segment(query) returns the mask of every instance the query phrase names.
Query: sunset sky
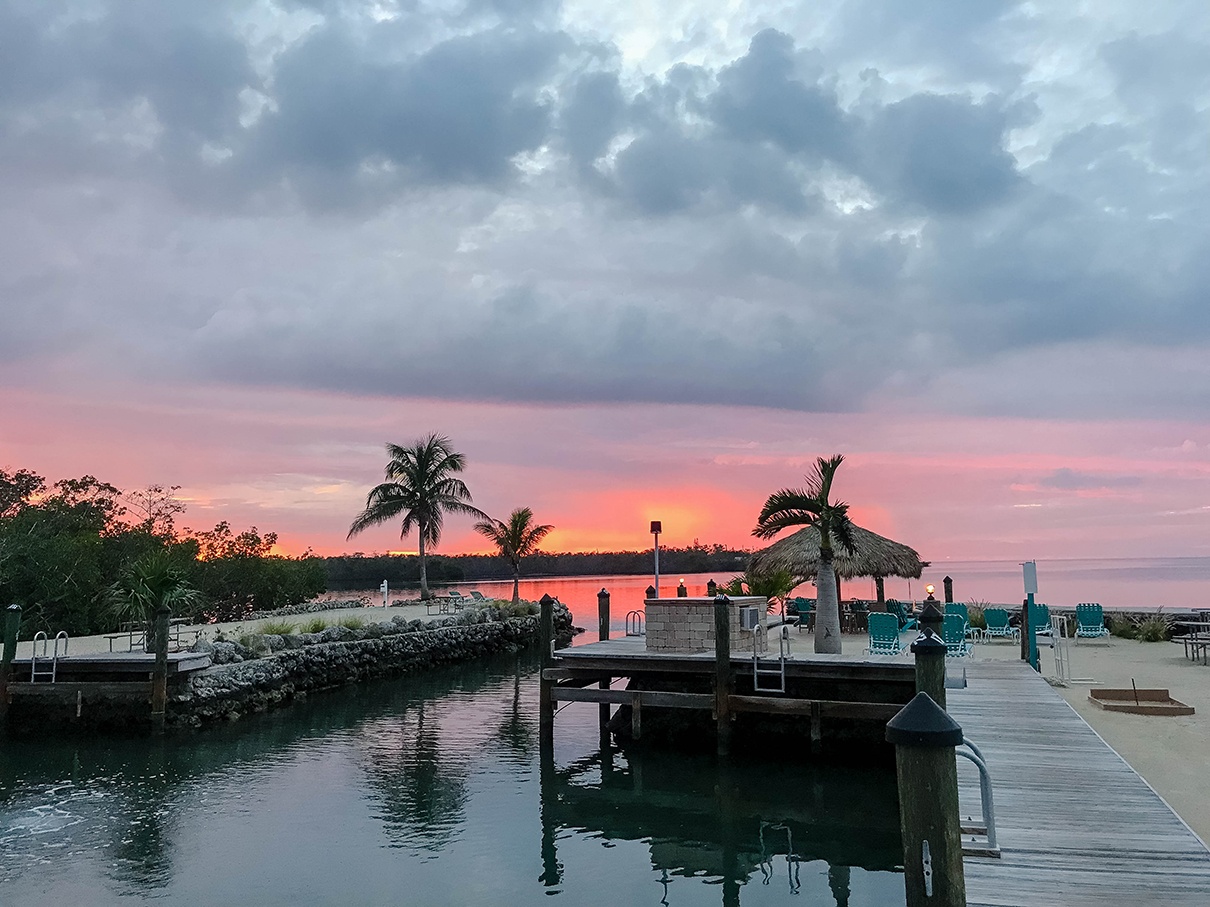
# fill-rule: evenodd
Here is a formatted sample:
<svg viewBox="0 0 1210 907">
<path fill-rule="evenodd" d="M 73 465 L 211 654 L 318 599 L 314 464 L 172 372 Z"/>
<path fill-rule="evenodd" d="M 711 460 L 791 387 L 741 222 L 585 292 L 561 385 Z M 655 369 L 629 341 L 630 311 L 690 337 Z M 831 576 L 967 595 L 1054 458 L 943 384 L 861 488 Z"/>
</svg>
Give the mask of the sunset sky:
<svg viewBox="0 0 1210 907">
<path fill-rule="evenodd" d="M 412 550 L 389 526 L 346 542 L 344 533 L 385 464 L 383 446 L 442 432 L 466 455 L 474 503 L 498 517 L 523 504 L 555 527 L 549 550 L 645 548 L 649 519 L 664 521 L 663 544 L 755 544 L 749 533 L 767 494 L 800 481 L 816 455 L 847 454 L 836 484 L 858 523 L 915 546 L 929 560 L 1210 555 L 1210 8 L 1205 4 L 1098 0 L 1097 4 L 830 0 L 806 3 L 312 0 L 0 0 L 0 467 L 32 469 L 53 479 L 90 473 L 124 488 L 180 484 L 187 525 L 206 529 L 219 520 L 279 532 L 285 552 Z M 483 550 L 467 519 L 453 518 L 440 551 Z"/>
</svg>

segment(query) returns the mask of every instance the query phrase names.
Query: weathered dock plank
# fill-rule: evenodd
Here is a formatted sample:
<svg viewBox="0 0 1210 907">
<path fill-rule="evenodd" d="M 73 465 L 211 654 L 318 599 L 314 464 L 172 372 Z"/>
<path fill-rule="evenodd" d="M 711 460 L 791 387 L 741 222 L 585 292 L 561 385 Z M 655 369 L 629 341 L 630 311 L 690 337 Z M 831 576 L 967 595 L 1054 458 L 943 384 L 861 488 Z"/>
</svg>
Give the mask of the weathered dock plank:
<svg viewBox="0 0 1210 907">
<path fill-rule="evenodd" d="M 967 857 L 965 861 L 967 899 L 970 907 L 1021 907 L 1039 904 L 1059 904 L 1071 907 L 1156 904 L 1203 907 L 1210 902 L 1210 850 L 1145 782 L 1034 670 L 1016 662 L 975 662 L 967 665 L 968 688 L 948 691 L 948 709 L 986 756 L 993 779 L 1000 858 Z M 960 806 L 963 816 L 979 816 L 978 777 L 972 765 L 959 759 Z"/>
</svg>

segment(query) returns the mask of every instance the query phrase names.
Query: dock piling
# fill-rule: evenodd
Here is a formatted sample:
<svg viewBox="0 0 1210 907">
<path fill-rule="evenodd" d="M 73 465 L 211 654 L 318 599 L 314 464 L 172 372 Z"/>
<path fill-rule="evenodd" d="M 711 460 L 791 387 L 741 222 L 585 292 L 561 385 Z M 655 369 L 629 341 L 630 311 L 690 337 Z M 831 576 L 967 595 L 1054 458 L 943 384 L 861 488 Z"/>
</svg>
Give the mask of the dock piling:
<svg viewBox="0 0 1210 907">
<path fill-rule="evenodd" d="M 954 602 L 953 593 L 953 579 L 948 575 L 943 578 L 944 596 L 944 601 L 948 604 Z"/>
<path fill-rule="evenodd" d="M 164 733 L 166 701 L 167 671 L 167 655 L 169 631 L 170 609 L 165 605 L 161 605 L 155 610 L 154 623 L 154 639 L 155 659 L 152 677 L 151 702 L 151 713 L 153 732 L 158 735 Z"/>
<path fill-rule="evenodd" d="M 20 606 L 14 603 L 6 609 L 2 658 L 0 662 L 0 728 L 6 722 L 9 704 L 8 685 L 11 677 L 12 663 L 15 657 L 22 610 Z"/>
<path fill-rule="evenodd" d="M 962 728 L 927 693 L 921 692 L 887 723 L 886 739 L 895 746 L 898 789 L 904 857 L 906 907 L 965 907 L 966 901 L 959 809 L 955 749 L 963 740 Z"/>
<path fill-rule="evenodd" d="M 730 699 L 733 687 L 733 678 L 730 655 L 730 599 L 725 595 L 719 594 L 714 601 L 715 647 L 716 675 L 715 686 L 715 710 L 717 729 L 717 743 L 718 755 L 727 756 L 730 751 L 731 725 L 731 708 Z"/>
<path fill-rule="evenodd" d="M 946 646 L 943 640 L 926 627 L 918 639 L 911 644 L 910 649 L 915 658 L 916 684 L 916 691 L 927 693 L 941 709 L 947 709 L 945 682 L 945 668 Z"/>
<path fill-rule="evenodd" d="M 546 669 L 553 667 L 554 632 L 553 627 L 553 600 L 549 594 L 544 594 L 540 600 L 540 628 L 541 660 L 539 710 L 540 737 L 544 741 L 549 738 L 553 746 L 554 702 L 552 691 L 553 681 L 546 678 Z"/>
<path fill-rule="evenodd" d="M 598 594 L 599 640 L 604 642 L 610 638 L 610 593 L 603 587 Z M 608 745 L 608 724 L 610 720 L 610 707 L 608 703 L 600 703 L 599 708 L 599 726 L 602 746 Z M 610 680 L 601 680 L 598 685 L 599 689 L 606 690 L 610 687 Z"/>
</svg>

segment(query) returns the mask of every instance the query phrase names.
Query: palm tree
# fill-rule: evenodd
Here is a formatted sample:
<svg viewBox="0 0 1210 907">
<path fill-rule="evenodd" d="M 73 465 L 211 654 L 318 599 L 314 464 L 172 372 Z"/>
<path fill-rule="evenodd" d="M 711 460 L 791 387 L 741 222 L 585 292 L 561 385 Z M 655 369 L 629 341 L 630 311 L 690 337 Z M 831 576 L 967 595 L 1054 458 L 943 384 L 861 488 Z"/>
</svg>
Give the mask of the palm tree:
<svg viewBox="0 0 1210 907">
<path fill-rule="evenodd" d="M 819 458 L 812 473 L 805 477 L 807 484 L 805 488 L 779 490 L 770 496 L 761 511 L 753 535 L 763 539 L 771 538 L 785 528 L 800 526 L 815 526 L 820 533 L 820 558 L 817 578 L 817 606 L 814 652 L 839 654 L 841 650 L 839 607 L 833 560 L 833 541 L 837 542 L 848 552 L 853 546 L 847 503 L 830 501 L 832 483 L 837 469 L 845 459 L 839 454 L 829 458 Z"/>
<path fill-rule="evenodd" d="M 163 605 L 173 611 L 192 608 L 202 600 L 202 593 L 189 584 L 183 566 L 167 551 L 161 550 L 152 552 L 128 564 L 121 572 L 118 579 L 107 590 L 106 599 L 110 616 L 117 623 L 138 621 L 144 623 L 146 643 L 149 649 L 154 645 L 153 633 L 155 612 Z"/>
<path fill-rule="evenodd" d="M 529 507 L 512 510 L 508 523 L 488 518 L 474 525 L 475 530 L 488 539 L 497 547 L 499 554 L 509 562 L 513 575 L 513 589 L 512 602 L 515 608 L 519 603 L 519 583 L 521 559 L 536 552 L 540 543 L 554 527 L 550 525 L 533 525 L 533 512 Z"/>
<path fill-rule="evenodd" d="M 780 568 L 755 574 L 750 568 L 742 574 L 736 576 L 720 587 L 719 591 L 732 596 L 759 596 L 766 599 L 768 609 L 771 613 L 775 607 L 780 607 L 784 615 L 785 602 L 791 592 L 804 581 L 785 569 Z"/>
<path fill-rule="evenodd" d="M 471 505 L 471 495 L 462 480 L 455 476 L 465 469 L 465 456 L 450 449 L 450 439 L 434 433 L 408 447 L 386 444 L 389 459 L 385 471 L 386 481 L 374 487 L 368 494 L 365 508 L 352 523 L 347 539 L 370 527 L 402 516 L 400 539 L 407 537 L 413 529 L 417 530 L 419 542 L 421 600 L 431 599 L 427 579 L 426 550 L 439 544 L 445 513 L 457 513 L 483 518 L 488 515 Z"/>
</svg>

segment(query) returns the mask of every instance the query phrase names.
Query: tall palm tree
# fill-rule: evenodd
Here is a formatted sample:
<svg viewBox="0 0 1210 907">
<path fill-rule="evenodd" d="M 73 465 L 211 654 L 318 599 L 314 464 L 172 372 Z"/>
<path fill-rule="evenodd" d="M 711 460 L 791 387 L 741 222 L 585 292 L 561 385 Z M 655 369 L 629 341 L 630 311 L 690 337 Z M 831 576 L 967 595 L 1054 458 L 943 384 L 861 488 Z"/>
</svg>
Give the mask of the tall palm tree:
<svg viewBox="0 0 1210 907">
<path fill-rule="evenodd" d="M 434 433 L 408 447 L 386 444 L 389 460 L 385 468 L 386 481 L 374 487 L 368 494 L 365 508 L 352 523 L 347 539 L 370 527 L 402 516 L 400 539 L 407 537 L 413 529 L 417 530 L 419 542 L 421 600 L 431 599 L 427 578 L 427 548 L 439 544 L 445 513 L 458 513 L 486 519 L 487 515 L 471 504 L 471 496 L 464 482 L 455 475 L 465 470 L 465 456 L 451 450 L 449 439 Z"/>
<path fill-rule="evenodd" d="M 488 539 L 496 546 L 501 556 L 509 562 L 513 575 L 513 592 L 512 601 L 514 606 L 519 605 L 519 589 L 520 563 L 523 558 L 536 552 L 540 543 L 554 527 L 550 525 L 533 525 L 533 511 L 528 506 L 513 510 L 507 523 L 489 517 L 475 525 L 475 530 Z"/>
<path fill-rule="evenodd" d="M 830 500 L 833 479 L 844 458 L 839 454 L 827 459 L 820 457 L 811 473 L 805 477 L 807 484 L 805 488 L 779 490 L 770 496 L 761 511 L 753 535 L 763 539 L 771 538 L 785 528 L 800 526 L 815 526 L 820 533 L 820 558 L 817 579 L 817 601 L 814 652 L 839 654 L 841 650 L 839 607 L 833 560 L 833 542 L 839 543 L 846 551 L 852 551 L 853 544 L 847 503 Z"/>
</svg>

